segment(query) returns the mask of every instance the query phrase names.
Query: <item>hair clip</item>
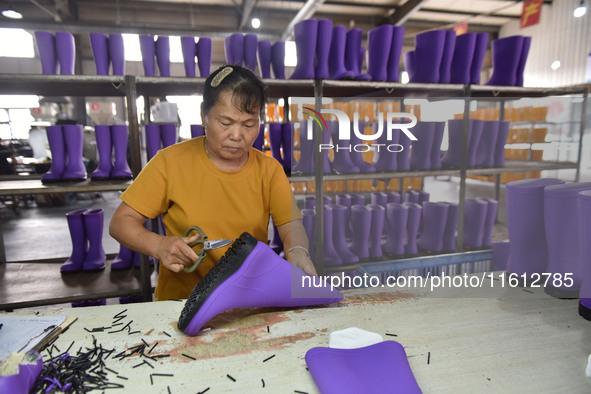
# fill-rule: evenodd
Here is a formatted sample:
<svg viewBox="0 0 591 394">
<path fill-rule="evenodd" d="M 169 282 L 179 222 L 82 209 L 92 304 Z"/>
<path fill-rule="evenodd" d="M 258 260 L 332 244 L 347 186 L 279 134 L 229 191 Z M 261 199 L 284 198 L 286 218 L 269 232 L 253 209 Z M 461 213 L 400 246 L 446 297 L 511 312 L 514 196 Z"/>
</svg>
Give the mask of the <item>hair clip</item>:
<svg viewBox="0 0 591 394">
<path fill-rule="evenodd" d="M 211 84 L 210 82 L 211 87 L 218 87 L 225 77 L 226 78 L 233 71 L 233 67 L 228 66 L 223 69 L 212 79 Z"/>
</svg>

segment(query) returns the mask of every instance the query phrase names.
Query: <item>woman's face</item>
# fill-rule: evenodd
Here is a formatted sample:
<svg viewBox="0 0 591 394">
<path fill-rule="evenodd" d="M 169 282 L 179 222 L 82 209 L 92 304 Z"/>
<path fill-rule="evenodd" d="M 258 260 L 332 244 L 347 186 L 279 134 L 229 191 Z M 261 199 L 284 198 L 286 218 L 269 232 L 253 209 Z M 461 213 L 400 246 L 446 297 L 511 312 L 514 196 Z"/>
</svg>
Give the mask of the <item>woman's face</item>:
<svg viewBox="0 0 591 394">
<path fill-rule="evenodd" d="M 202 110 L 202 117 L 207 139 L 207 146 L 210 154 L 219 159 L 230 161 L 239 161 L 245 159 L 259 132 L 259 127 L 260 119 L 258 110 L 253 114 L 241 111 L 232 104 L 232 92 L 227 91 L 220 93 L 218 101 L 205 116 Z"/>
</svg>

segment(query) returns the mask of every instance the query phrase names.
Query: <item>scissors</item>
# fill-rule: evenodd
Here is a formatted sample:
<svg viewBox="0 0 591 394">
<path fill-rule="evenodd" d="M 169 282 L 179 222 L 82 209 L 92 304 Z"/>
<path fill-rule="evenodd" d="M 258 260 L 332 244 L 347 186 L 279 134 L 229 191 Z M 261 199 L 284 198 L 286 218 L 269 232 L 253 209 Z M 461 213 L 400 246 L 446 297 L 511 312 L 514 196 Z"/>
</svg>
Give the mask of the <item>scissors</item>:
<svg viewBox="0 0 591 394">
<path fill-rule="evenodd" d="M 190 226 L 185 232 L 183 237 L 187 237 L 192 231 L 197 231 L 201 236 L 201 238 L 189 244 L 190 247 L 193 248 L 198 245 L 202 244 L 204 246 L 199 250 L 194 251 L 199 257 L 191 267 L 184 268 L 184 271 L 190 273 L 195 271 L 204 258 L 207 251 L 220 248 L 228 245 L 233 242 L 232 240 L 222 239 L 212 240 L 208 240 L 208 238 L 204 231 L 200 228 L 196 226 Z"/>
</svg>

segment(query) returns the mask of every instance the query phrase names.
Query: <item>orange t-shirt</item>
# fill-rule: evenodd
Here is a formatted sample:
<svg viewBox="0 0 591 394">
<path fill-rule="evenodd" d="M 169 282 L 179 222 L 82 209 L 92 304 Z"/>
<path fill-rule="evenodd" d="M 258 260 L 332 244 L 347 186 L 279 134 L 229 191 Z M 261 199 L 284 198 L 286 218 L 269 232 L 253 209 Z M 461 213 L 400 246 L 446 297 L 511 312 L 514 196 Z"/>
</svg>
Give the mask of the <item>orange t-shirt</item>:
<svg viewBox="0 0 591 394">
<path fill-rule="evenodd" d="M 198 137 L 172 146 L 158 152 L 142 170 L 136 179 L 120 197 L 125 203 L 144 216 L 152 218 L 162 215 L 167 235 L 182 235 L 189 226 L 199 226 L 211 240 L 220 239 L 235 239 L 246 231 L 262 242 L 267 242 L 270 215 L 275 225 L 279 226 L 301 218 L 301 214 L 297 206 L 287 178 L 282 167 L 278 161 L 253 148 L 249 152 L 248 162 L 237 172 L 225 172 L 217 169 L 208 158 L 204 149 L 204 137 Z M 224 254 L 229 246 L 208 252 L 198 269 L 192 273 L 174 273 L 161 265 L 155 293 L 156 300 L 187 298 L 195 286 Z"/>
</svg>

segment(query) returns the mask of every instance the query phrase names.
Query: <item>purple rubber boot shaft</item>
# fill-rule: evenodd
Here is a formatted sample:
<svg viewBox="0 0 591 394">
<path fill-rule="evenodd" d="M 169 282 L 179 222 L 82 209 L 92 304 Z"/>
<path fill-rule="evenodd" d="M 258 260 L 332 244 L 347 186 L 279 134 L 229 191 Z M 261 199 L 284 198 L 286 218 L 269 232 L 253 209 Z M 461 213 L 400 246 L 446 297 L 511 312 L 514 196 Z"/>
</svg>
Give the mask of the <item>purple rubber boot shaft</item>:
<svg viewBox="0 0 591 394">
<path fill-rule="evenodd" d="M 58 31 L 55 35 L 56 51 L 60 67 L 60 75 L 74 75 L 75 55 L 75 46 L 74 37 L 71 33 Z"/>
<path fill-rule="evenodd" d="M 106 256 L 103 247 L 102 241 L 103 231 L 104 213 L 103 209 L 94 209 L 85 211 L 82 216 L 84 222 L 84 226 L 89 245 L 87 254 L 82 265 L 82 270 L 97 270 L 104 269 L 106 265 Z"/>
<path fill-rule="evenodd" d="M 486 217 L 483 231 L 482 242 L 482 247 L 492 247 L 492 234 L 496 220 L 498 209 L 498 201 L 493 199 L 489 199 L 479 198 L 479 200 L 483 200 L 488 204 Z"/>
<path fill-rule="evenodd" d="M 353 77 L 353 73 L 349 72 L 345 66 L 345 51 L 347 30 L 345 26 L 335 26 L 332 30 L 332 37 L 328 62 L 330 78 L 335 80 L 350 79 Z"/>
<path fill-rule="evenodd" d="M 445 230 L 446 228 L 449 204 L 441 202 L 422 202 L 422 226 L 423 230 L 421 235 L 417 242 L 418 247 L 421 249 L 433 252 L 441 252 L 444 248 L 443 243 Z"/>
<path fill-rule="evenodd" d="M 478 148 L 482 133 L 484 124 L 484 120 L 470 119 L 469 122 L 469 129 L 468 152 L 468 167 L 475 167 L 477 162 L 477 156 Z"/>
<path fill-rule="evenodd" d="M 448 121 L 448 149 L 441 162 L 443 168 L 460 168 L 462 157 L 462 145 L 463 123 L 463 119 L 452 119 Z"/>
<path fill-rule="evenodd" d="M 293 73 L 289 79 L 307 79 L 315 77 L 315 71 L 314 67 L 318 30 L 318 20 L 314 19 L 307 19 L 297 23 L 294 27 L 294 37 L 296 45 L 297 60 L 297 64 Z"/>
<path fill-rule="evenodd" d="M 197 50 L 194 36 L 181 36 L 181 47 L 182 51 L 185 74 L 188 77 L 196 77 L 195 68 L 195 61 Z"/>
<path fill-rule="evenodd" d="M 36 31 L 35 34 L 36 43 L 40 58 L 42 69 L 42 74 L 50 75 L 57 74 L 58 62 L 58 58 L 56 50 L 56 45 L 55 36 L 51 33 L 43 31 Z"/>
<path fill-rule="evenodd" d="M 362 30 L 358 28 L 353 28 L 347 32 L 346 36 L 345 55 L 345 66 L 350 73 L 352 73 L 352 77 L 357 79 L 361 73 L 359 62 L 359 49 L 361 45 L 362 34 Z"/>
<path fill-rule="evenodd" d="M 439 72 L 445 44 L 446 32 L 443 30 L 435 30 L 422 33 L 415 36 L 415 71 L 411 82 L 424 83 L 435 83 L 439 82 Z"/>
<path fill-rule="evenodd" d="M 481 76 L 481 69 L 488 45 L 489 37 L 489 33 L 477 33 L 476 41 L 475 42 L 470 74 L 471 74 L 470 81 L 471 84 L 480 84 Z"/>
<path fill-rule="evenodd" d="M 516 76 L 517 70 L 521 57 L 523 47 L 524 37 L 522 36 L 512 36 L 508 37 L 497 39 L 492 42 L 492 49 L 493 71 L 492 75 L 486 85 L 503 86 L 515 86 L 517 80 Z"/>
<path fill-rule="evenodd" d="M 273 75 L 275 79 L 285 79 L 285 41 L 276 41 L 271 47 L 271 64 Z"/>
<path fill-rule="evenodd" d="M 505 167 L 505 145 L 507 142 L 510 126 L 510 121 L 499 121 L 497 137 L 494 150 L 494 167 Z"/>
<path fill-rule="evenodd" d="M 448 211 L 446 225 L 443 238 L 443 251 L 452 251 L 456 250 L 456 233 L 457 229 L 458 217 L 459 208 L 457 204 L 448 203 Z"/>
<path fill-rule="evenodd" d="M 159 149 L 160 151 L 161 143 L 161 139 L 160 124 L 146 124 L 145 127 L 146 144 L 148 155 L 148 159 L 150 159 L 156 154 Z"/>
<path fill-rule="evenodd" d="M 393 25 L 387 24 L 370 29 L 368 33 L 368 73 L 370 74 L 373 81 L 388 81 L 388 70 L 390 50 L 392 46 L 393 30 Z"/>
<path fill-rule="evenodd" d="M 482 247 L 484 231 L 484 227 L 486 220 L 488 208 L 487 202 L 480 199 L 465 199 L 464 226 L 464 231 L 463 236 L 464 246 L 472 248 L 478 248 Z"/>
<path fill-rule="evenodd" d="M 417 243 L 417 236 L 421 219 L 421 213 L 422 209 L 420 205 L 416 203 L 412 202 L 406 202 L 402 204 L 408 208 L 408 213 L 406 233 L 405 253 L 408 254 L 413 255 L 418 253 Z"/>
<path fill-rule="evenodd" d="M 349 264 L 359 262 L 359 258 L 350 250 L 346 242 L 346 230 L 350 228 L 349 224 L 350 206 L 336 204 L 332 206 L 333 220 L 333 246 L 344 264 Z M 337 203 L 339 200 L 337 195 L 337 197 Z"/>
<path fill-rule="evenodd" d="M 524 70 L 528 55 L 531 44 L 531 37 L 527 36 L 524 36 L 523 44 L 521 53 L 516 72 L 516 77 L 515 86 L 523 86 L 524 82 L 523 77 Z"/>
<path fill-rule="evenodd" d="M 361 173 L 372 173 L 376 171 L 376 167 L 368 163 L 364 160 L 362 152 L 359 150 L 353 149 L 350 153 L 350 157 L 353 164 L 359 168 Z M 354 147 L 355 146 L 366 143 L 362 140 L 356 135 L 353 131 L 351 134 L 350 145 Z M 363 132 L 365 124 L 365 121 L 358 121 L 357 125 L 355 125 L 355 122 L 351 122 L 351 131 L 356 126 L 360 132 Z"/>
<path fill-rule="evenodd" d="M 156 41 L 155 46 L 156 58 L 158 66 L 160 76 L 170 77 L 170 41 L 168 36 L 159 36 Z"/>
<path fill-rule="evenodd" d="M 140 49 L 142 56 L 142 62 L 145 76 L 155 76 L 155 60 L 156 46 L 154 41 L 154 37 L 150 35 L 139 35 L 140 45 Z"/>
<path fill-rule="evenodd" d="M 353 227 L 353 233 L 352 242 L 350 246 L 351 251 L 360 259 L 366 259 L 370 257 L 369 246 L 369 238 L 371 226 L 372 214 L 372 210 L 362 205 L 352 205 L 351 210 L 351 222 L 356 224 Z"/>
<path fill-rule="evenodd" d="M 110 60 L 109 49 L 109 41 L 107 36 L 101 33 L 91 33 L 89 34 L 96 70 L 97 75 L 109 75 Z"/>
<path fill-rule="evenodd" d="M 330 53 L 331 40 L 332 36 L 332 20 L 328 19 L 320 19 L 318 22 L 317 41 L 316 46 L 316 55 L 315 78 L 318 79 L 329 79 L 330 77 L 328 62 L 328 58 Z"/>
<path fill-rule="evenodd" d="M 452 60 L 451 69 L 450 82 L 454 84 L 468 84 L 471 80 L 471 73 L 475 48 L 477 40 L 477 33 L 466 33 L 456 37 L 456 40 L 454 52 Z"/>
<path fill-rule="evenodd" d="M 388 81 L 393 82 L 400 82 L 400 75 L 399 66 L 401 53 L 402 51 L 404 35 L 404 26 L 393 26 L 391 44 L 387 67 L 388 77 Z"/>
<path fill-rule="evenodd" d="M 81 125 L 62 125 L 64 138 L 68 160 L 63 175 L 63 180 L 80 181 L 86 179 L 86 170 L 84 166 L 82 157 L 83 151 L 83 129 Z"/>
<path fill-rule="evenodd" d="M 370 204 L 367 206 L 371 211 L 371 224 L 369 238 L 368 242 L 369 254 L 371 258 L 379 258 L 383 256 L 383 252 L 381 244 L 386 212 L 384 206 L 377 204 Z"/>
<path fill-rule="evenodd" d="M 191 138 L 196 138 L 202 136 L 206 135 L 205 134 L 201 125 L 191 125 L 190 130 L 191 128 Z"/>
<path fill-rule="evenodd" d="M 270 41 L 259 41 L 258 44 L 257 59 L 259 70 L 260 70 L 261 78 L 267 79 L 271 77 L 270 73 L 271 65 L 271 45 Z"/>
<path fill-rule="evenodd" d="M 486 168 L 494 166 L 494 156 L 496 143 L 499 130 L 499 121 L 484 121 L 483 129 L 478 146 L 476 156 L 476 166 Z"/>
<path fill-rule="evenodd" d="M 111 264 L 111 270 L 119 270 L 126 269 L 130 268 L 133 264 L 133 251 L 127 248 L 120 244 L 120 249 L 118 254 L 113 260 Z"/>
<path fill-rule="evenodd" d="M 177 138 L 177 129 L 176 124 L 170 123 L 165 124 L 160 124 L 160 132 L 162 143 L 163 148 L 176 144 Z"/>
<path fill-rule="evenodd" d="M 115 156 L 115 161 L 111 173 L 111 178 L 118 179 L 131 179 L 132 174 L 127 161 L 128 133 L 128 125 L 111 125 L 111 140 L 113 145 Z"/>
<path fill-rule="evenodd" d="M 196 54 L 198 62 L 199 74 L 201 78 L 207 78 L 210 74 L 212 51 L 212 43 L 211 38 L 205 37 L 200 37 L 196 45 Z"/>
<path fill-rule="evenodd" d="M 332 163 L 332 168 L 339 174 L 344 174 L 359 173 L 360 169 L 352 162 L 350 148 L 351 150 L 350 140 L 338 140 L 339 126 L 338 122 L 331 122 L 331 126 L 329 130 L 332 138 L 334 147 L 333 151 L 334 155 L 334 159 Z"/>
<path fill-rule="evenodd" d="M 386 207 L 386 211 L 387 227 L 391 230 L 387 232 L 387 237 L 385 242 L 383 245 L 383 251 L 391 255 L 397 256 L 401 256 L 405 254 L 405 239 L 408 216 L 408 208 L 400 203 L 388 203 Z"/>
<path fill-rule="evenodd" d="M 272 156 L 283 166 L 284 164 L 283 159 L 281 155 L 282 129 L 282 123 L 268 123 L 268 137 L 271 149 Z"/>
<path fill-rule="evenodd" d="M 404 54 L 404 63 L 405 71 L 407 72 L 409 80 L 413 79 L 416 68 L 416 60 L 415 51 L 409 51 Z"/>
<path fill-rule="evenodd" d="M 265 124 L 261 123 L 259 127 L 259 132 L 254 142 L 253 143 L 253 147 L 258 150 L 263 151 L 264 142 L 265 128 Z"/>
<path fill-rule="evenodd" d="M 96 143 L 99 159 L 99 163 L 97 169 L 91 174 L 91 179 L 106 179 L 110 177 L 112 168 L 112 151 L 111 130 L 109 125 L 95 125 L 95 133 Z"/>
<path fill-rule="evenodd" d="M 66 215 L 72 246 L 72 255 L 64 262 L 60 268 L 60 272 L 70 272 L 81 271 L 83 263 L 86 257 L 87 249 L 87 241 L 84 223 L 83 220 L 83 215 L 86 209 L 69 212 Z"/>
<path fill-rule="evenodd" d="M 439 83 L 450 83 L 451 79 L 451 66 L 454 52 L 455 48 L 456 38 L 456 32 L 453 30 L 446 31 L 444 49 L 441 62 L 440 67 Z"/>
<path fill-rule="evenodd" d="M 413 129 L 413 133 L 417 138 L 417 140 L 411 142 L 412 150 L 410 161 L 410 168 L 414 170 L 426 170 L 431 168 L 431 156 L 435 134 L 435 122 L 418 122 L 416 126 Z M 402 137 L 406 139 L 406 136 Z"/>
<path fill-rule="evenodd" d="M 579 311 L 587 320 L 591 320 L 591 291 L 591 221 L 587 219 L 591 216 L 591 191 L 585 191 L 579 193 L 578 201 L 579 213 L 578 223 L 580 240 L 580 253 L 583 259 L 583 264 L 582 281 L 579 295 L 580 297 L 580 304 Z"/>
<path fill-rule="evenodd" d="M 257 34 L 246 34 L 244 37 L 244 55 L 243 53 L 244 61 L 244 66 L 254 73 L 256 69 L 257 59 Z"/>
<path fill-rule="evenodd" d="M 431 163 L 431 169 L 440 169 L 442 165 L 441 162 L 441 147 L 445 129 L 445 122 L 434 122 L 434 132 L 433 141 L 430 159 Z"/>
<path fill-rule="evenodd" d="M 46 127 L 46 132 L 52 156 L 51 167 L 46 173 L 42 175 L 42 182 L 45 183 L 56 182 L 61 180 L 65 168 L 66 156 L 66 150 L 62 126 L 59 125 L 55 126 L 50 126 Z"/>
<path fill-rule="evenodd" d="M 235 65 L 242 66 L 244 57 L 244 35 L 237 33 L 231 35 L 225 39 L 225 55 L 227 64 L 231 65 Z"/>
<path fill-rule="evenodd" d="M 109 53 L 112 65 L 113 71 L 113 75 L 125 75 L 125 53 L 123 36 L 120 34 L 109 34 Z"/>
<path fill-rule="evenodd" d="M 333 241 L 333 205 L 325 205 L 323 210 L 324 218 L 324 237 L 323 241 L 324 253 L 324 264 L 327 266 L 333 266 L 340 265 L 344 262 L 335 248 Z"/>
</svg>

